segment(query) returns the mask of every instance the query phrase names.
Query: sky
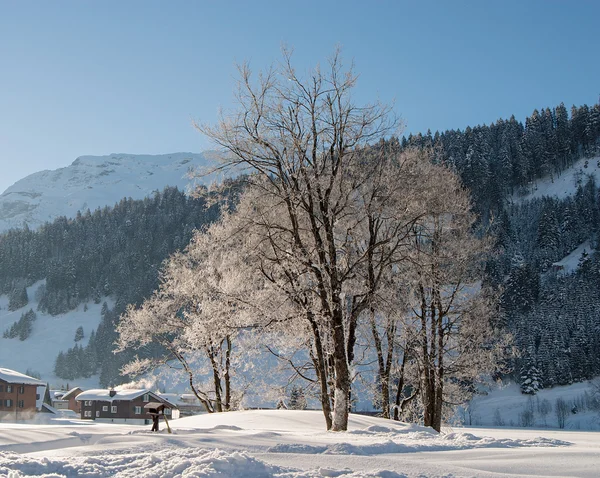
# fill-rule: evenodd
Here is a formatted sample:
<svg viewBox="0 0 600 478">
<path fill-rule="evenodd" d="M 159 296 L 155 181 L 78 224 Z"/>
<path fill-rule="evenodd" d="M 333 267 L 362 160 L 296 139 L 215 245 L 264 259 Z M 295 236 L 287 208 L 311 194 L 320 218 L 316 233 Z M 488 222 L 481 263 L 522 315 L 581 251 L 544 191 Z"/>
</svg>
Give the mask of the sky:
<svg viewBox="0 0 600 478">
<path fill-rule="evenodd" d="M 592 0 L 416 1 L 305 0 L 301 2 L 265 1 L 104 0 L 100 2 L 0 0 L 0 192 L 30 173 L 70 165 L 78 156 L 117 153 L 141 153 L 200 152 L 213 146 L 192 127 L 192 120 L 215 123 L 219 109 L 234 110 L 235 64 L 248 61 L 254 70 L 261 71 L 280 59 L 282 44 L 293 48 L 296 70 L 304 71 L 326 61 L 338 44 L 347 63 L 353 61 L 360 78 L 354 95 L 358 104 L 378 100 L 394 103 L 394 110 L 404 120 L 406 132 L 445 130 L 490 123 L 514 115 L 521 121 L 536 108 L 597 103 L 600 92 L 600 75 L 598 23 L 600 3 Z"/>
</svg>

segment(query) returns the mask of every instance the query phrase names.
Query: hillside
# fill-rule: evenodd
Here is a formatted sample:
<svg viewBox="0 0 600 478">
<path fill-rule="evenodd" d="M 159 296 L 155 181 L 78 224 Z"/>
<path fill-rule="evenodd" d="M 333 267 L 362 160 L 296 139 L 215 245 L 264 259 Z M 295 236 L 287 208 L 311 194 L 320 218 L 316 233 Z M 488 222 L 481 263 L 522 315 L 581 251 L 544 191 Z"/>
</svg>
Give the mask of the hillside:
<svg viewBox="0 0 600 478">
<path fill-rule="evenodd" d="M 187 174 L 190 168 L 206 168 L 212 152 L 199 153 L 176 153 L 161 155 L 112 154 L 105 156 L 80 156 L 69 166 L 55 170 L 40 171 L 18 181 L 0 195 L 0 232 L 16 227 L 22 227 L 26 224 L 32 229 L 59 216 L 74 217 L 78 211 L 94 210 L 106 206 L 112 206 L 123 198 L 141 199 L 170 186 L 185 190 L 191 181 Z M 214 180 L 223 179 L 218 174 L 204 177 L 202 181 L 205 185 Z"/>
<path fill-rule="evenodd" d="M 476 395 L 467 408 L 460 409 L 457 417 L 461 422 L 468 426 L 522 428 L 562 428 L 569 430 L 585 430 L 596 431 L 600 430 L 600 397 L 595 393 L 595 389 L 591 382 L 582 382 L 564 386 L 558 386 L 548 389 L 541 389 L 534 395 L 522 394 L 519 385 L 510 382 L 505 384 L 494 384 L 484 394 Z M 559 415 L 564 419 L 563 424 L 559 423 Z M 561 400 L 565 405 L 559 405 Z M 559 411 L 562 406 L 563 412 Z M 557 402 L 559 406 L 557 411 Z"/>
<path fill-rule="evenodd" d="M 141 200 L 122 200 L 114 207 L 83 214 L 72 220 L 61 218 L 36 230 L 12 230 L 0 236 L 0 294 L 4 294 L 0 324 L 4 331 L 30 309 L 39 317 L 30 325 L 31 333 L 21 342 L 17 336 L 23 330 L 15 331 L 15 338 L 0 340 L 37 350 L 36 359 L 44 364 L 30 367 L 41 373 L 45 380 L 53 378 L 51 373 L 58 353 L 72 351 L 74 334 L 82 319 L 92 321 L 83 327 L 87 338 L 95 330 L 96 335 L 90 347 L 85 340 L 78 344 L 78 350 L 71 354 L 60 376 L 65 381 L 101 373 L 101 383 L 120 383 L 119 370 L 121 363 L 112 353 L 116 321 L 128 304 L 142 302 L 158 285 L 158 270 L 161 262 L 174 252 L 186 246 L 194 230 L 215 220 L 219 213 L 219 197 L 207 192 L 195 199 L 174 188 L 167 188 L 162 192 Z M 0 347 L 0 361 L 9 360 L 8 348 Z M 44 343 L 44 333 L 53 326 L 60 330 L 48 335 L 49 341 Z M 88 354 L 93 357 L 88 360 L 76 359 L 76 355 Z M 24 372 L 31 365 L 23 363 L 15 368 Z"/>
<path fill-rule="evenodd" d="M 28 295 L 34 299 L 22 308 L 12 311 L 8 309 L 9 300 L 6 295 L 0 296 L 0 345 L 2 366 L 10 369 L 38 374 L 42 380 L 50 383 L 54 386 L 66 385 L 69 381 L 58 377 L 54 374 L 55 359 L 59 352 L 64 351 L 77 344 L 84 347 L 88 345 L 91 332 L 96 330 L 101 321 L 101 315 L 102 303 L 96 304 L 92 301 L 80 305 L 75 309 L 65 313 L 53 316 L 37 309 L 38 302 L 35 298 L 39 289 L 45 281 L 39 281 L 27 289 Z M 36 318 L 33 323 L 31 333 L 23 342 L 18 338 L 3 338 L 2 334 L 25 313 L 31 309 L 36 311 Z M 86 379 L 79 378 L 76 383 L 83 387 L 98 387 L 98 375 Z M 75 338 L 77 327 L 83 327 L 84 338 L 76 342 Z M 102 302 L 107 301 L 112 306 L 113 301 L 109 298 L 103 298 Z"/>
<path fill-rule="evenodd" d="M 540 199 L 545 196 L 561 199 L 571 196 L 575 194 L 579 186 L 583 186 L 589 178 L 594 178 L 595 182 L 600 184 L 600 156 L 596 156 L 589 158 L 582 158 L 576 161 L 571 167 L 559 174 L 550 175 L 534 180 L 522 190 L 520 195 L 514 194 L 511 199 L 518 202 L 536 199 Z"/>
</svg>

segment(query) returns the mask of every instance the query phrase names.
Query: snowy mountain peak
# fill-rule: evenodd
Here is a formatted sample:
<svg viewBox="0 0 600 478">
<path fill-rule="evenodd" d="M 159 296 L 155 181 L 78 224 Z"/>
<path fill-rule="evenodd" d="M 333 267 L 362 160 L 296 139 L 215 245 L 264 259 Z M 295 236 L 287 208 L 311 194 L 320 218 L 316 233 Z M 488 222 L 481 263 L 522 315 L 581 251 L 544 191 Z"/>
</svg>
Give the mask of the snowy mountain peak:
<svg viewBox="0 0 600 478">
<path fill-rule="evenodd" d="M 183 152 L 159 155 L 112 154 L 104 156 L 80 156 L 69 166 L 53 170 L 45 170 L 30 175 L 18 181 L 4 192 L 0 197 L 0 232 L 27 224 L 32 229 L 59 216 L 74 217 L 78 211 L 93 210 L 99 207 L 111 206 L 124 197 L 141 199 L 157 191 L 161 191 L 167 186 L 176 186 L 183 190 L 191 181 L 187 174 L 190 168 L 200 168 L 208 166 L 215 153 L 208 151 L 203 153 L 187 153 Z M 204 183 L 222 178 L 210 176 L 203 179 Z"/>
</svg>

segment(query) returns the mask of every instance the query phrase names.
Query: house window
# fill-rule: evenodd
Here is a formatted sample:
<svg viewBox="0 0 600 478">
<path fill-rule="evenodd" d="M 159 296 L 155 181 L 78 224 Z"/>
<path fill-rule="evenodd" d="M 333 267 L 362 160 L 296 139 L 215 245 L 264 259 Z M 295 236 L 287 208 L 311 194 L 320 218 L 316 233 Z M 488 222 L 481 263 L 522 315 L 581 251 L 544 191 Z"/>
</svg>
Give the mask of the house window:
<svg viewBox="0 0 600 478">
<path fill-rule="evenodd" d="M 0 385 L 0 392 L 3 392 L 4 390 L 4 389 L 3 385 Z"/>
<path fill-rule="evenodd" d="M 20 386 L 18 390 L 19 395 L 20 394 L 24 394 L 25 388 L 24 390 L 24 386 Z"/>
<path fill-rule="evenodd" d="M 40 394 L 36 394 L 36 400 L 39 400 L 40 398 Z"/>
<path fill-rule="evenodd" d="M 137 415 L 141 414 L 141 406 L 135 406 L 134 409 L 134 413 Z"/>
<path fill-rule="evenodd" d="M 149 402 L 150 400 L 149 394 L 144 394 L 143 397 L 143 402 Z"/>
<path fill-rule="evenodd" d="M 88 417 L 91 418 L 91 411 L 84 411 L 84 417 Z"/>
<path fill-rule="evenodd" d="M 18 407 L 20 408 L 24 408 L 24 402 L 23 400 L 19 400 L 18 403 Z"/>
<path fill-rule="evenodd" d="M 6 399 L 5 402 L 5 406 L 8 407 L 12 407 L 13 403 L 12 399 Z"/>
<path fill-rule="evenodd" d="M 171 409 L 167 408 L 164 409 L 164 414 L 167 415 L 171 415 Z"/>
<path fill-rule="evenodd" d="M 12 391 L 12 385 L 7 385 L 7 393 L 11 393 Z"/>
<path fill-rule="evenodd" d="M 104 405 L 103 407 L 102 405 L 102 410 L 103 412 L 107 412 L 108 410 L 108 406 Z"/>
<path fill-rule="evenodd" d="M 100 411 L 96 411 L 96 417 L 100 417 Z"/>
<path fill-rule="evenodd" d="M 89 401 L 84 401 L 84 405 L 87 406 L 92 406 L 92 402 L 91 400 Z"/>
<path fill-rule="evenodd" d="M 117 413 L 117 406 L 113 405 L 112 407 L 111 405 L 111 413 Z"/>
</svg>

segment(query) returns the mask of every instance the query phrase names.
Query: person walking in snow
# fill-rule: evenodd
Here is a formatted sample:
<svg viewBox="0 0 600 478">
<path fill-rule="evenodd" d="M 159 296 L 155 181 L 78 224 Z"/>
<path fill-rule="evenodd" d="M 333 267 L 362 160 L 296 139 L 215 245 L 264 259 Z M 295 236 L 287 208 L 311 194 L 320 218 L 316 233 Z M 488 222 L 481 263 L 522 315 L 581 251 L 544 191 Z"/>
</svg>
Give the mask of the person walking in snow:
<svg viewBox="0 0 600 478">
<path fill-rule="evenodd" d="M 152 413 L 152 417 L 153 425 L 151 431 L 154 432 L 158 432 L 159 430 L 159 417 L 158 413 Z"/>
</svg>

